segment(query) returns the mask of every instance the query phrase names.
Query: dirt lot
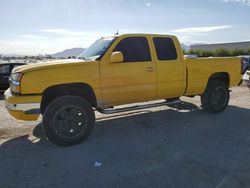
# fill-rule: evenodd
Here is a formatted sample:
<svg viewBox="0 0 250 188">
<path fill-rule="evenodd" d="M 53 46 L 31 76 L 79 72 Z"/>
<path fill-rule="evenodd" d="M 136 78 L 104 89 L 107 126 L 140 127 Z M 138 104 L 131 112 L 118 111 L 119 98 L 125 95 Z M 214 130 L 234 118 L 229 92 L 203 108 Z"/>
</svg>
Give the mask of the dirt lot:
<svg viewBox="0 0 250 188">
<path fill-rule="evenodd" d="M 169 107 L 154 108 L 116 116 L 105 116 L 96 114 L 98 120 L 91 136 L 82 144 L 70 147 L 59 147 L 47 141 L 42 132 L 41 121 L 35 122 L 28 122 L 18 121 L 9 116 L 4 107 L 2 95 L 0 103 L 0 187 L 111 187 L 179 187 L 191 188 L 200 187 L 205 188 L 210 187 L 220 188 L 241 187 L 250 187 L 250 90 L 241 87 L 233 89 L 229 106 L 224 113 L 216 114 L 206 114 L 200 108 L 199 97 L 191 99 L 184 97 L 181 105 Z"/>
</svg>

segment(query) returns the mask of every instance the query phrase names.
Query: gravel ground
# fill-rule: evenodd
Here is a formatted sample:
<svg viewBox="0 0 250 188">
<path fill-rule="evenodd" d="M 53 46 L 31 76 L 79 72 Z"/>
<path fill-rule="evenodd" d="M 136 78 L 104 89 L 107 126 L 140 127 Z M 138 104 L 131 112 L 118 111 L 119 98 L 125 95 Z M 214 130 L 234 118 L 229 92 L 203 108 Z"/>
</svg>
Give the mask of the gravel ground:
<svg viewBox="0 0 250 188">
<path fill-rule="evenodd" d="M 221 114 L 207 114 L 201 110 L 199 97 L 191 98 L 182 98 L 184 102 L 179 105 L 154 108 L 112 116 L 96 114 L 97 120 L 96 126 L 90 137 L 82 144 L 69 147 L 59 147 L 49 142 L 42 133 L 41 120 L 34 122 L 24 122 L 13 119 L 4 108 L 3 97 L 0 96 L 0 188 L 19 187 L 120 187 L 154 187 L 201 188 L 229 188 L 250 187 L 250 92 L 246 87 L 233 88 L 229 107 Z"/>
</svg>

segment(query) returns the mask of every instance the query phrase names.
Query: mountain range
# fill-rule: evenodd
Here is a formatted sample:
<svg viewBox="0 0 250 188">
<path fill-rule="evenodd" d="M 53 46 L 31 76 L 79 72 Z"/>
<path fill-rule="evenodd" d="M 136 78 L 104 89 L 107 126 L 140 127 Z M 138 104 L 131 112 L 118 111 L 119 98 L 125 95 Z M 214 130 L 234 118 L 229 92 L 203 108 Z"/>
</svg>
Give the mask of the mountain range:
<svg viewBox="0 0 250 188">
<path fill-rule="evenodd" d="M 56 58 L 65 58 L 74 57 L 72 56 L 76 57 L 86 49 L 84 48 L 70 48 L 72 49 L 67 49 L 60 52 L 54 54 L 50 54 L 51 57 Z M 3 56 L 7 56 L 11 57 L 12 56 L 18 57 L 22 57 L 25 55 L 9 54 L 3 54 Z M 184 44 L 181 44 L 182 48 L 187 51 L 191 48 L 190 47 Z"/>
<path fill-rule="evenodd" d="M 186 45 L 182 43 L 181 46 L 183 50 L 188 51 L 190 50 L 190 46 Z"/>
<path fill-rule="evenodd" d="M 72 49 L 67 49 L 63 51 L 53 54 L 50 55 L 54 58 L 65 58 L 74 57 L 72 56 L 76 57 L 86 49 L 82 48 L 70 48 Z"/>
</svg>

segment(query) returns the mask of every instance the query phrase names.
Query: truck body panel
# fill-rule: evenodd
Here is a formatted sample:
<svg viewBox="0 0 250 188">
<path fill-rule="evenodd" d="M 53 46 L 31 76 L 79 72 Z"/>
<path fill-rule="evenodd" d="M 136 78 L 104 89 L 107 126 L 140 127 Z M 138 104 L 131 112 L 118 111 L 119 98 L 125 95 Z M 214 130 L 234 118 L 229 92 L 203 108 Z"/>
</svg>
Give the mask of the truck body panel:
<svg viewBox="0 0 250 188">
<path fill-rule="evenodd" d="M 156 65 L 153 60 L 149 61 L 136 62 L 122 63 L 111 63 L 110 57 L 114 49 L 120 41 L 129 36 L 124 35 L 118 38 L 111 46 L 102 59 L 100 63 L 100 74 L 101 86 L 103 101 L 103 107 L 115 106 L 116 105 L 131 103 L 138 101 L 139 102 L 145 101 L 156 98 L 156 71 L 147 71 L 148 68 L 156 69 Z M 150 46 L 151 57 L 154 55 L 152 49 L 152 45 L 148 45 Z M 144 35 L 136 35 L 137 37 L 144 36 Z M 146 35 L 147 40 L 150 38 Z"/>
<path fill-rule="evenodd" d="M 156 66 L 157 66 L 157 99 L 169 98 L 178 97 L 183 95 L 186 89 L 187 85 L 186 76 L 187 78 L 186 69 L 186 65 L 184 61 L 183 63 L 183 53 L 179 42 L 177 38 L 173 36 L 153 35 L 151 39 L 153 48 Z M 158 59 L 156 50 L 155 46 L 153 42 L 154 38 L 168 38 L 173 40 L 173 43 L 175 47 L 177 57 L 175 58 L 177 59 L 169 60 L 160 60 Z"/>
<path fill-rule="evenodd" d="M 199 95 L 203 94 L 206 88 L 209 78 L 213 75 L 217 73 L 224 73 L 228 74 L 229 78 L 229 86 L 232 87 L 237 86 L 240 82 L 242 77 L 240 71 L 241 73 L 241 63 L 240 58 L 199 58 L 197 59 L 185 59 L 184 61 L 187 66 L 187 75 L 188 73 L 187 80 L 187 89 L 185 95 Z"/>
<path fill-rule="evenodd" d="M 42 95 L 45 90 L 51 86 L 55 86 L 73 83 L 84 83 L 89 85 L 93 89 L 98 100 L 98 105 L 102 105 L 100 86 L 99 71 L 99 61 L 88 62 L 76 60 L 65 61 L 67 62 L 63 61 L 57 61 L 49 63 L 39 63 L 35 65 L 27 65 L 14 71 L 22 71 L 24 74 L 22 78 L 23 81 L 21 85 L 22 93 L 23 95 L 32 94 L 38 95 Z"/>
</svg>

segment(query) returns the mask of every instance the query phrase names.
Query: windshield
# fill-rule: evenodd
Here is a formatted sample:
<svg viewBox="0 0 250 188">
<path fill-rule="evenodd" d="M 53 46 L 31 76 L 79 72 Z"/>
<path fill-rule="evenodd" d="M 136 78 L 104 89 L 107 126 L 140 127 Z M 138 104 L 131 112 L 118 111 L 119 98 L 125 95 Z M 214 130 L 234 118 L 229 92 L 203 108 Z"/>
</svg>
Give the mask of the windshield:
<svg viewBox="0 0 250 188">
<path fill-rule="evenodd" d="M 93 43 L 91 46 L 84 51 L 77 57 L 78 59 L 91 60 L 95 60 L 104 54 L 109 47 L 115 39 L 115 37 L 109 37 L 107 38 L 102 38 Z"/>
</svg>

